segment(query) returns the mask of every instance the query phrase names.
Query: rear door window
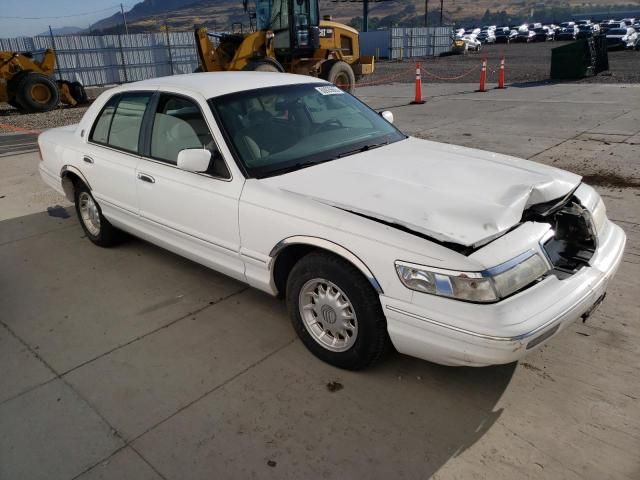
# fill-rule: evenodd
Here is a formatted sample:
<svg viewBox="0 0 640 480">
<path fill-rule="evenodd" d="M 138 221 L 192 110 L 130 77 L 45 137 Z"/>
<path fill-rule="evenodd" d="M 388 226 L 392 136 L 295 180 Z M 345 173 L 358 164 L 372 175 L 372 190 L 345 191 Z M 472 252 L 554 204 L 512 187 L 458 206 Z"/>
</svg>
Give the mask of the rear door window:
<svg viewBox="0 0 640 480">
<path fill-rule="evenodd" d="M 94 142 L 106 145 L 133 153 L 139 153 L 139 143 L 142 120 L 153 93 L 148 92 L 143 93 L 133 92 L 123 94 L 115 97 L 106 104 L 94 125 L 90 138 Z"/>
</svg>

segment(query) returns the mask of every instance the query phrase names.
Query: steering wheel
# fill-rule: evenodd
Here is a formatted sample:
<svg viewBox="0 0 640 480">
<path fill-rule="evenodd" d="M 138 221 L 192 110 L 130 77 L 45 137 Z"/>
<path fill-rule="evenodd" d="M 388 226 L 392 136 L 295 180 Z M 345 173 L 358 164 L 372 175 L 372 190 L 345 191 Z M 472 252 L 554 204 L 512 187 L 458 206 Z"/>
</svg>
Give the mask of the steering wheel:
<svg viewBox="0 0 640 480">
<path fill-rule="evenodd" d="M 313 128 L 312 133 L 313 134 L 317 133 L 323 129 L 331 125 L 336 125 L 340 127 L 344 126 L 342 122 L 338 119 L 334 118 L 325 121 Z"/>
</svg>

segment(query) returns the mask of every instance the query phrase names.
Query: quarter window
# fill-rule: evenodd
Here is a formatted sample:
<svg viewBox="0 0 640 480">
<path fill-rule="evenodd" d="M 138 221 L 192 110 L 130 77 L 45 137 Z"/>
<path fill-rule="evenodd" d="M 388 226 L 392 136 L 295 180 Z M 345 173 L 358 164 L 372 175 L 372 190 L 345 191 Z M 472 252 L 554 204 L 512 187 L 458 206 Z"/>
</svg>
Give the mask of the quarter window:
<svg viewBox="0 0 640 480">
<path fill-rule="evenodd" d="M 97 120 L 94 126 L 90 139 L 96 142 L 106 144 L 108 143 L 109 130 L 111 126 L 111 122 L 120 96 L 114 96 L 109 101 L 104 108 Z"/>
</svg>

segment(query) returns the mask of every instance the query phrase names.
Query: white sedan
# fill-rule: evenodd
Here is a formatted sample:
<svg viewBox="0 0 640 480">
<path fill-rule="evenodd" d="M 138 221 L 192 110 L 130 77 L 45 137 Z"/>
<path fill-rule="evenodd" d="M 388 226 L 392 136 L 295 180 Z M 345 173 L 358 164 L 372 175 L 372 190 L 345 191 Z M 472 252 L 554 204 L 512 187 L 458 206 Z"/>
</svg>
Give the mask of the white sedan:
<svg viewBox="0 0 640 480">
<path fill-rule="evenodd" d="M 104 247 L 114 245 L 121 229 L 270 293 L 286 298 L 293 326 L 303 342 L 317 357 L 341 368 L 361 369 L 375 362 L 390 343 L 402 353 L 443 364 L 480 366 L 513 362 L 547 341 L 573 321 L 588 314 L 603 300 L 607 285 L 620 263 L 625 243 L 624 231 L 608 220 L 602 200 L 578 175 L 521 159 L 408 137 L 394 127 L 390 112 L 378 114 L 351 95 L 319 79 L 279 73 L 233 72 L 174 76 L 134 83 L 106 91 L 94 102 L 78 125 L 48 130 L 39 136 L 42 179 L 74 201 L 81 224 L 91 242 Z M 260 318 L 256 318 L 256 335 L 260 335 Z"/>
<path fill-rule="evenodd" d="M 622 48 L 637 49 L 638 47 L 639 36 L 635 29 L 630 27 L 623 28 L 617 28 L 609 30 L 606 35 L 607 44 L 609 49 Z"/>
</svg>

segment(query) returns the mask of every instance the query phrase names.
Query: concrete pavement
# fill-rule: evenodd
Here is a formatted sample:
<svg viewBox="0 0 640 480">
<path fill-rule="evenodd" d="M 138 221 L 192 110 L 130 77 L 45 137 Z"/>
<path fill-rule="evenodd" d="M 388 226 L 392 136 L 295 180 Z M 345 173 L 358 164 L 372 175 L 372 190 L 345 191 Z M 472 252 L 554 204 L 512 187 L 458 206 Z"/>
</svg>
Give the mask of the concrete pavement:
<svg viewBox="0 0 640 480">
<path fill-rule="evenodd" d="M 0 273 L 0 480 L 45 479 L 373 478 L 508 479 L 516 478 L 635 479 L 640 477 L 640 189 L 640 86 L 576 85 L 533 86 L 479 94 L 460 84 L 427 87 L 428 103 L 420 106 L 405 106 L 412 97 L 411 85 L 359 88 L 360 97 L 375 108 L 390 107 L 400 128 L 417 136 L 523 156 L 593 176 L 613 218 L 626 230 L 629 241 L 622 266 L 603 305 L 587 323 L 576 323 L 519 364 L 479 369 L 442 367 L 391 352 L 375 369 L 357 373 L 341 371 L 317 361 L 296 338 L 282 302 L 133 237 L 112 250 L 95 247 L 84 236 L 71 207 L 68 218 L 45 208 L 69 204 L 46 191 L 35 175 L 36 153 L 0 157 Z M 329 382 L 338 382 L 342 388 L 327 389 Z"/>
</svg>

